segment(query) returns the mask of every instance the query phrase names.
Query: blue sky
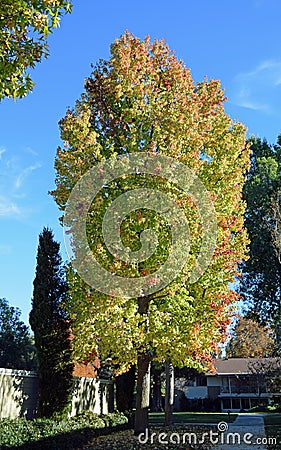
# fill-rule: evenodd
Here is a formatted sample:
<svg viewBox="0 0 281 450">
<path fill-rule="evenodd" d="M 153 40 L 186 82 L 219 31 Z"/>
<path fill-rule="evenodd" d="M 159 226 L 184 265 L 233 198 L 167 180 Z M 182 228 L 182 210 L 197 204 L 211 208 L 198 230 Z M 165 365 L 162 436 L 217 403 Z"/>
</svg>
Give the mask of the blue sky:
<svg viewBox="0 0 281 450">
<path fill-rule="evenodd" d="M 64 115 L 68 106 L 72 107 L 83 90 L 84 78 L 91 73 L 90 65 L 100 58 L 109 58 L 109 45 L 127 29 L 141 39 L 148 34 L 153 38 L 164 38 L 169 45 L 191 70 L 195 81 L 201 81 L 204 77 L 220 79 L 228 98 L 226 109 L 233 119 L 237 119 L 246 124 L 249 134 L 253 133 L 274 143 L 281 130 L 281 31 L 280 25 L 281 3 L 277 0 L 238 0 L 234 1 L 216 0 L 175 0 L 171 2 L 160 0 L 135 2 L 126 0 L 99 2 L 92 0 L 74 0 L 73 13 L 63 18 L 61 26 L 50 38 L 50 57 L 38 66 L 32 73 L 36 86 L 33 93 L 20 101 L 6 100 L 0 104 L 0 259 L 0 297 L 6 297 L 11 305 L 17 306 L 23 311 L 22 318 L 27 324 L 30 307 L 35 270 L 38 235 L 44 226 L 50 226 L 54 231 L 56 240 L 62 242 L 61 253 L 66 258 L 61 227 L 58 222 L 59 213 L 56 204 L 48 193 L 54 186 L 55 173 L 53 167 L 56 149 L 60 142 L 58 122 Z"/>
</svg>

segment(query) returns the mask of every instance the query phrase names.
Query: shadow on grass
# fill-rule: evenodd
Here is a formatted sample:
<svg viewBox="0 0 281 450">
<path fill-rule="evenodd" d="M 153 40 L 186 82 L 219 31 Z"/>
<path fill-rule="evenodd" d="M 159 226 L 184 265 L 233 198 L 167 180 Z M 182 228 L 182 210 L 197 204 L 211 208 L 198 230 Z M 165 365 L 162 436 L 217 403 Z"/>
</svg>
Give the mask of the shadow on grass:
<svg viewBox="0 0 281 450">
<path fill-rule="evenodd" d="M 114 432 L 127 430 L 131 428 L 130 424 L 123 424 L 121 425 L 117 425 L 113 427 L 99 428 L 101 429 L 95 429 L 88 427 L 68 432 L 59 433 L 52 437 L 40 438 L 38 441 L 30 442 L 16 446 L 6 445 L 1 445 L 0 448 L 2 450 L 77 450 L 81 450 L 81 446 L 87 445 L 90 441 L 96 437 L 108 435 Z"/>
</svg>

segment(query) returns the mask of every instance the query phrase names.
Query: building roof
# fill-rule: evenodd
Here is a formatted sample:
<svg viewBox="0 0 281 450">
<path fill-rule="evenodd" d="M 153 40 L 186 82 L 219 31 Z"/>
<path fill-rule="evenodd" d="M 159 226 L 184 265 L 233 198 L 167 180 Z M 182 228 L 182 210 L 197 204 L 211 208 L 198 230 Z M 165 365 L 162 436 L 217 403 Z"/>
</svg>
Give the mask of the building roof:
<svg viewBox="0 0 281 450">
<path fill-rule="evenodd" d="M 268 372 L 277 368 L 281 366 L 281 358 L 224 358 L 222 359 L 217 359 L 214 361 L 215 371 L 214 375 L 229 375 L 244 374 L 263 373 Z"/>
</svg>

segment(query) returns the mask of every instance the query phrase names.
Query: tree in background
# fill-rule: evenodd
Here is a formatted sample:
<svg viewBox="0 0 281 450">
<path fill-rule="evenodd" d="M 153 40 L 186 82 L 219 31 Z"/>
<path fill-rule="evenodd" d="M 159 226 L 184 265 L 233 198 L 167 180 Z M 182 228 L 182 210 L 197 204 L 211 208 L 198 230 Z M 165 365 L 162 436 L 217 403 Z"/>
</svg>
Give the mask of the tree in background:
<svg viewBox="0 0 281 450">
<path fill-rule="evenodd" d="M 122 297 L 122 292 L 112 292 L 112 296 L 94 290 L 84 282 L 76 271 L 69 269 L 68 278 L 70 289 L 70 314 L 73 320 L 74 348 L 77 358 L 86 359 L 88 355 L 96 351 L 101 360 L 110 356 L 121 374 L 135 363 L 137 367 L 136 433 L 142 432 L 148 425 L 150 366 L 152 360 L 162 364 L 168 360 L 175 366 L 187 366 L 205 370 L 209 367 L 218 341 L 224 340 L 229 318 L 229 308 L 238 298 L 235 292 L 229 290 L 229 284 L 237 274 L 237 264 L 245 257 L 247 240 L 243 225 L 244 204 L 241 198 L 244 178 L 249 162 L 249 151 L 245 143 L 245 127 L 240 123 L 233 123 L 224 110 L 224 94 L 217 79 L 194 84 L 189 69 L 174 55 L 163 41 L 150 42 L 149 36 L 143 42 L 127 32 L 111 46 L 111 57 L 109 61 L 101 61 L 94 69 L 91 77 L 86 80 L 85 91 L 73 111 L 69 110 L 60 124 L 65 149 L 58 148 L 55 166 L 57 173 L 54 197 L 61 210 L 65 209 L 70 193 L 80 178 L 94 165 L 109 158 L 130 153 L 145 152 L 149 155 L 167 155 L 184 164 L 202 180 L 214 204 L 217 216 L 218 238 L 213 260 L 200 279 L 191 285 L 188 280 L 199 254 L 202 238 L 202 222 L 191 197 L 172 186 L 167 180 L 157 176 L 133 175 L 108 184 L 92 203 L 87 215 L 87 234 L 91 250 L 101 265 L 110 271 L 125 278 L 148 276 L 164 264 L 169 254 L 171 236 L 169 226 L 155 211 L 139 209 L 129 214 L 122 222 L 121 241 L 134 252 L 140 249 L 140 233 L 145 229 L 153 228 L 159 236 L 159 244 L 149 260 L 136 264 L 124 263 L 113 256 L 105 247 L 102 234 L 102 220 L 110 202 L 125 191 L 146 187 L 164 192 L 179 205 L 189 222 L 191 249 L 181 274 L 173 283 L 155 294 L 131 298 Z M 74 256 L 83 255 L 83 245 L 75 235 Z M 90 271 L 89 260 L 83 259 L 84 269 Z M 77 213 L 83 209 L 83 201 L 77 205 Z"/>
<path fill-rule="evenodd" d="M 252 138 L 252 154 L 251 158 L 252 162 L 243 193 L 247 205 L 246 214 L 246 225 L 250 240 L 250 251 L 248 260 L 243 263 L 242 268 L 243 275 L 240 285 L 240 292 L 243 296 L 249 309 L 248 316 L 264 325 L 269 324 L 273 331 L 276 343 L 276 351 L 281 351 L 281 274 L 280 247 L 280 196 L 281 180 L 280 176 L 281 162 L 281 134 L 276 145 L 269 145 L 266 140 L 262 141 L 258 138 Z"/>
<path fill-rule="evenodd" d="M 267 326 L 263 326 L 251 319 L 241 317 L 238 323 L 234 328 L 232 335 L 232 337 L 227 345 L 226 352 L 227 357 L 244 358 L 259 358 L 272 356 L 274 349 L 274 340 L 272 336 L 272 331 Z"/>
<path fill-rule="evenodd" d="M 63 14 L 71 11 L 71 2 L 62 0 L 46 0 L 42 1 L 36 0 L 1 0 L 0 7 L 0 100 L 6 97 L 20 98 L 31 92 L 34 84 L 27 70 L 34 68 L 36 64 L 41 61 L 43 57 L 48 57 L 48 52 L 47 37 L 60 23 L 60 19 Z"/>
<path fill-rule="evenodd" d="M 59 251 L 60 246 L 54 239 L 52 231 L 45 227 L 39 237 L 37 256 L 36 276 L 33 283 L 34 287 L 32 302 L 32 309 L 30 313 L 30 324 L 34 334 L 38 357 L 39 381 L 39 415 L 45 417 L 50 417 L 56 414 L 63 414 L 67 408 L 72 384 L 72 377 L 73 365 L 71 361 L 71 354 L 70 323 L 64 307 L 67 295 L 67 286 L 64 276 L 64 271 Z"/>
<path fill-rule="evenodd" d="M 28 370 L 36 370 L 37 366 L 36 351 L 31 338 L 28 327 L 20 319 L 21 314 L 20 310 L 9 305 L 6 299 L 2 298 L 0 301 L 0 368 L 8 368 Z"/>
</svg>

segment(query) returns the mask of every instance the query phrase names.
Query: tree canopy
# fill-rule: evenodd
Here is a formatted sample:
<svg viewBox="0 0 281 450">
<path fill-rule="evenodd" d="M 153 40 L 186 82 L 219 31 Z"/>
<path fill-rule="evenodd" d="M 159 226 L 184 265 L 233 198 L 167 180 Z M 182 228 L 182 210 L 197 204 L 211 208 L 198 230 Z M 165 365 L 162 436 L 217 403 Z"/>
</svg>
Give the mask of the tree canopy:
<svg viewBox="0 0 281 450">
<path fill-rule="evenodd" d="M 245 215 L 247 228 L 250 240 L 249 251 L 249 259 L 241 265 L 243 275 L 240 285 L 240 292 L 245 299 L 246 305 L 250 310 L 248 315 L 264 325 L 269 324 L 275 332 L 276 347 L 280 350 L 281 334 L 281 295 L 280 288 L 281 284 L 280 235 L 281 224 L 280 219 L 281 204 L 280 197 L 281 180 L 280 176 L 281 162 L 281 136 L 278 137 L 277 144 L 271 145 L 265 140 L 258 138 L 251 138 L 252 162 L 243 193 L 247 206 Z"/>
<path fill-rule="evenodd" d="M 251 319 L 250 320 L 242 316 L 232 332 L 232 337 L 227 346 L 226 351 L 227 357 L 246 358 L 259 358 L 272 356 L 274 349 L 274 342 L 272 330 L 265 326 L 263 326 Z"/>
<path fill-rule="evenodd" d="M 5 298 L 1 298 L 0 301 L 0 367 L 4 368 L 8 368 L 29 370 L 33 370 L 37 368 L 36 351 L 31 338 L 28 327 L 20 318 L 21 313 L 19 309 L 11 306 Z"/>
<path fill-rule="evenodd" d="M 71 2 L 63 0 L 46 0 L 42 1 L 36 0 L 2 0 L 0 3 L 0 100 L 6 97 L 19 98 L 23 97 L 33 89 L 34 84 L 28 71 L 44 58 L 48 56 L 48 47 L 47 38 L 54 28 L 59 26 L 61 17 L 63 14 L 71 11 Z"/>
<path fill-rule="evenodd" d="M 249 150 L 245 141 L 245 128 L 241 123 L 233 122 L 224 110 L 225 97 L 218 80 L 195 83 L 188 68 L 176 58 L 164 41 L 140 40 L 127 32 L 112 44 L 110 61 L 100 61 L 85 84 L 85 91 L 73 110 L 69 110 L 60 123 L 64 148 L 58 148 L 55 166 L 57 173 L 54 197 L 61 210 L 65 211 L 71 194 L 74 215 L 64 215 L 64 223 L 72 237 L 73 260 L 82 262 L 77 270 L 69 269 L 70 301 L 70 313 L 73 320 L 74 346 L 77 356 L 85 360 L 95 355 L 112 358 L 120 372 L 137 363 L 140 378 L 140 365 L 144 364 L 141 374 L 147 369 L 151 358 L 161 363 L 168 359 L 175 365 L 201 368 L 209 365 L 218 341 L 223 340 L 229 320 L 229 308 L 237 299 L 235 292 L 229 290 L 229 284 L 238 273 L 237 266 L 246 255 L 247 236 L 243 227 L 244 204 L 241 198 L 245 173 L 249 164 Z M 74 230 L 78 219 L 87 212 L 86 228 L 90 249 L 99 263 L 109 272 L 126 280 L 144 278 L 148 289 L 155 283 L 156 289 L 148 295 L 145 288 L 139 294 L 132 297 L 124 296 L 122 288 L 109 290 L 110 284 L 104 277 L 104 291 L 88 285 L 80 275 L 90 273 L 92 267 L 80 234 Z M 188 237 L 182 244 L 178 256 L 187 253 L 184 267 L 175 280 L 157 291 L 159 279 L 153 275 L 165 262 L 171 251 L 172 225 L 183 220 L 182 213 L 189 224 L 190 248 L 188 253 Z M 121 217 L 120 236 L 124 249 L 120 259 L 104 245 L 103 220 L 107 211 L 120 195 L 125 200 L 122 205 L 133 205 L 130 210 L 113 216 L 107 237 L 115 232 L 115 224 Z M 95 184 L 86 183 L 89 192 L 79 191 L 80 181 L 91 172 L 93 165 L 97 183 L 107 171 L 111 176 L 92 200 L 89 196 Z M 157 233 L 158 243 L 153 240 L 154 253 L 145 259 L 138 256 L 145 239 L 142 231 L 153 228 Z M 161 200 L 160 192 L 166 195 L 166 212 L 172 210 L 171 201 L 181 210 L 167 218 L 157 208 L 154 194 Z M 183 165 L 189 169 L 189 193 L 177 185 L 177 178 Z M 132 202 L 146 187 L 155 192 L 141 205 Z M 133 173 L 126 170 L 141 153 L 144 162 Z M 209 247 L 212 256 L 205 267 L 202 248 Z M 111 173 L 122 163 L 125 171 L 114 178 Z M 201 197 L 196 189 L 198 178 L 206 190 Z M 213 210 L 216 214 L 215 227 L 211 224 L 210 217 Z M 207 225 L 214 231 L 206 243 Z M 170 158 L 171 168 L 165 166 L 164 157 Z M 127 255 L 137 255 L 137 263 Z M 202 203 L 208 206 L 202 215 Z M 154 172 L 147 169 L 151 161 Z M 174 260 L 169 270 L 174 270 Z M 199 275 L 191 280 L 194 273 Z"/>
</svg>

